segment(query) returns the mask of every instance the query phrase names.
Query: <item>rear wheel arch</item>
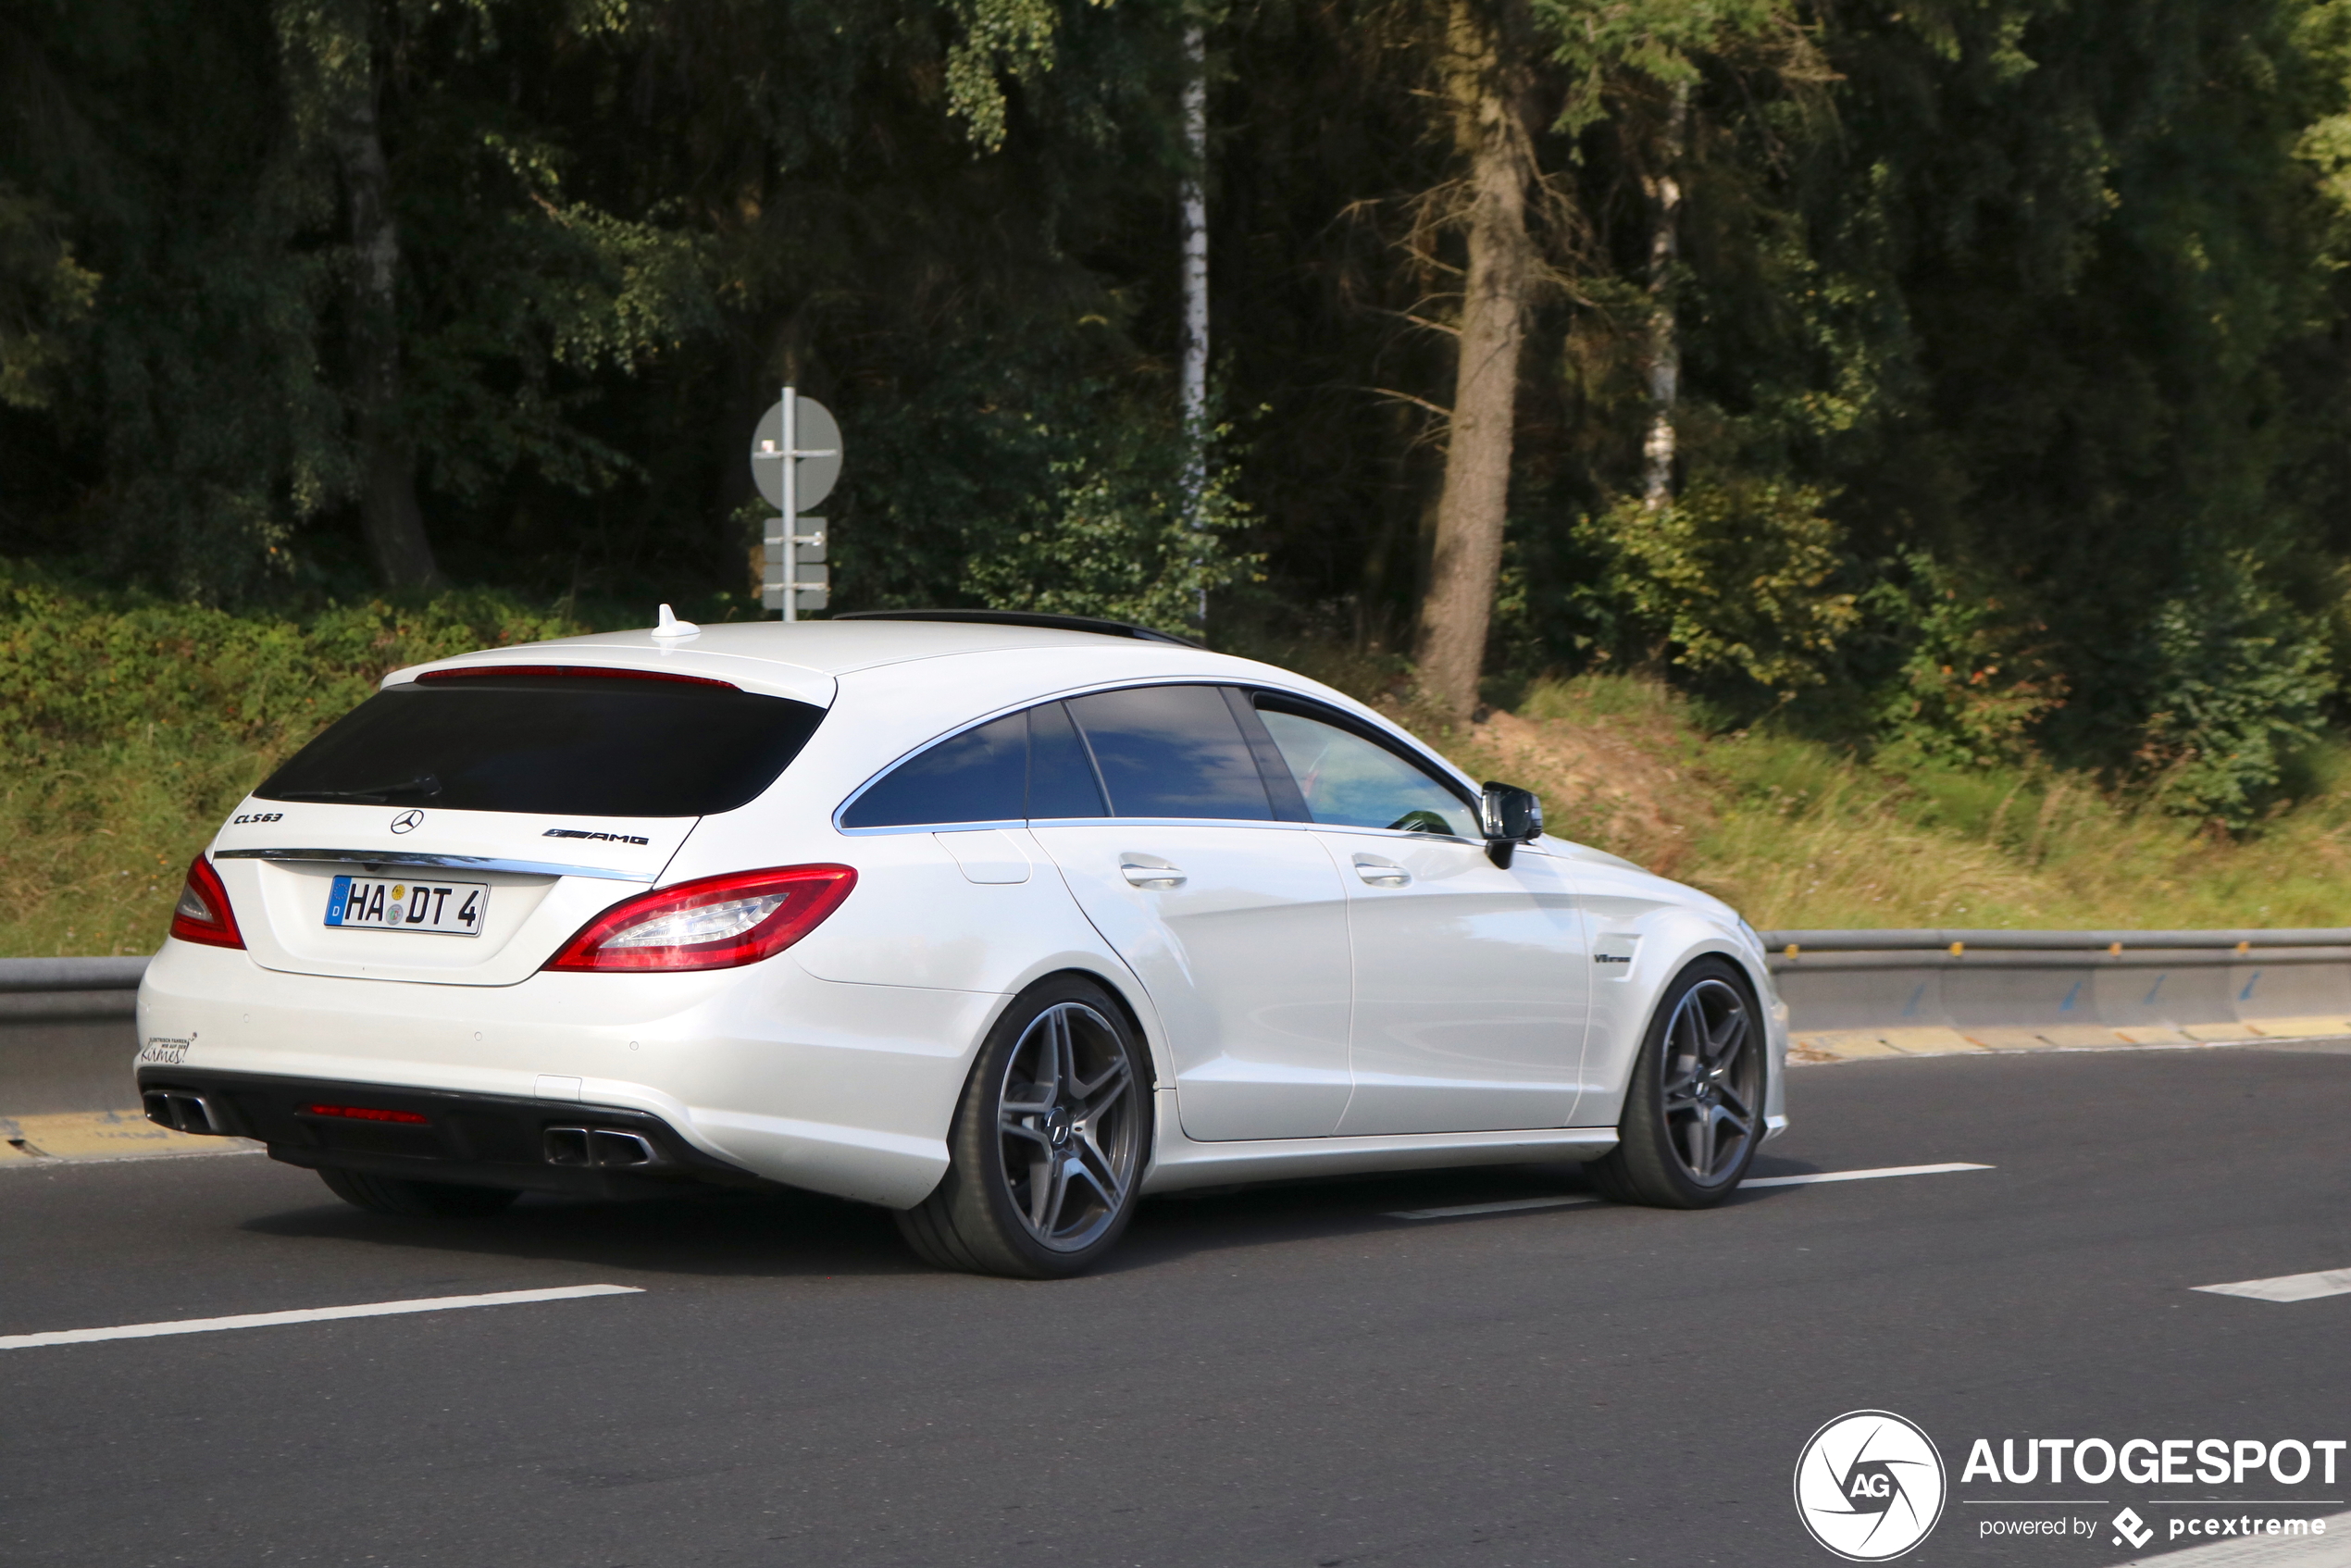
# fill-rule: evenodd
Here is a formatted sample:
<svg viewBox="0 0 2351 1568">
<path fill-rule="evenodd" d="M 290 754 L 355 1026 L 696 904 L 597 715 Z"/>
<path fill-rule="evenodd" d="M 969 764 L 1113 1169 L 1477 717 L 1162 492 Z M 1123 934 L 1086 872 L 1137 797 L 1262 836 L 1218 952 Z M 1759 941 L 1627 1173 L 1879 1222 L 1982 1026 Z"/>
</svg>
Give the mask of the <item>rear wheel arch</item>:
<svg viewBox="0 0 2351 1568">
<path fill-rule="evenodd" d="M 1006 994 L 1002 1005 L 990 1014 L 979 1037 L 982 1048 L 1003 1017 L 1038 989 L 1062 979 L 1079 979 L 1101 988 L 1115 1004 L 1125 1023 L 1141 1044 L 1153 1079 L 1148 1087 L 1154 1091 L 1173 1081 L 1167 1065 L 1163 1043 L 1157 1030 L 1155 1014 L 1147 1016 L 1144 1008 L 1138 1007 L 1128 991 L 1138 984 L 1130 974 L 1102 966 L 1071 964 L 1033 976 Z M 979 1051 L 975 1049 L 972 1065 L 976 1068 Z"/>
<path fill-rule="evenodd" d="M 1070 967 L 1040 977 L 1021 989 L 991 1021 L 964 1087 L 948 1139 L 949 1164 L 937 1187 L 918 1204 L 892 1214 L 898 1228 L 918 1255 L 937 1266 L 1016 1277 L 1051 1278 L 1080 1273 L 1113 1247 L 1132 1215 L 1152 1154 L 1155 1107 L 1147 1039 L 1131 1020 L 1131 1004 L 1112 983 L 1089 970 Z"/>
</svg>

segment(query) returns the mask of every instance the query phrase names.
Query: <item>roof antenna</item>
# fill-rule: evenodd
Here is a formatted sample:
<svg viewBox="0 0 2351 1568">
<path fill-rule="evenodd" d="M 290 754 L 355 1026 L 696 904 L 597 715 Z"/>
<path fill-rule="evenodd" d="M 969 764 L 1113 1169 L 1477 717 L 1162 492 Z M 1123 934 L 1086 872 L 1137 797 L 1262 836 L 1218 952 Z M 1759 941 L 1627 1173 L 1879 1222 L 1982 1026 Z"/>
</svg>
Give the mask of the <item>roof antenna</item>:
<svg viewBox="0 0 2351 1568">
<path fill-rule="evenodd" d="M 696 623 L 678 620 L 670 604 L 665 603 L 659 605 L 658 623 L 651 631 L 650 635 L 657 639 L 681 639 L 697 635 L 701 628 Z"/>
</svg>

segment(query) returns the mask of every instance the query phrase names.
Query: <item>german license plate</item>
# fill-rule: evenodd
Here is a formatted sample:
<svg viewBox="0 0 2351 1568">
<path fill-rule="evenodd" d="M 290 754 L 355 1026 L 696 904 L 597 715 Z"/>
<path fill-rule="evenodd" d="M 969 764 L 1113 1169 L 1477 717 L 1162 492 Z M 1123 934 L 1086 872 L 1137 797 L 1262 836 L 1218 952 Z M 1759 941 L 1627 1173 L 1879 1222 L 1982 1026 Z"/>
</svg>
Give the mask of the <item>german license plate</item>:
<svg viewBox="0 0 2351 1568">
<path fill-rule="evenodd" d="M 396 930 L 469 936 L 479 935 L 486 914 L 489 887 L 483 884 L 337 875 L 324 915 L 326 927 Z"/>
</svg>

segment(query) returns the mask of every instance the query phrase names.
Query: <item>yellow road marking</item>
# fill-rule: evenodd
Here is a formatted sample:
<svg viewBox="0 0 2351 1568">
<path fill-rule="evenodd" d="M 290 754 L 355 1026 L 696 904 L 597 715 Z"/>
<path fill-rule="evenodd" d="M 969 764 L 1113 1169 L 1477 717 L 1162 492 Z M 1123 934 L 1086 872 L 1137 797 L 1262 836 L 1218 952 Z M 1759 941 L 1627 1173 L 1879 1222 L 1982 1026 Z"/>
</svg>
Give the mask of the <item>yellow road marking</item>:
<svg viewBox="0 0 2351 1568">
<path fill-rule="evenodd" d="M 248 1140 L 183 1134 L 154 1124 L 135 1110 L 0 1117 L 0 1158 L 80 1160 L 223 1152 L 254 1147 Z"/>
</svg>

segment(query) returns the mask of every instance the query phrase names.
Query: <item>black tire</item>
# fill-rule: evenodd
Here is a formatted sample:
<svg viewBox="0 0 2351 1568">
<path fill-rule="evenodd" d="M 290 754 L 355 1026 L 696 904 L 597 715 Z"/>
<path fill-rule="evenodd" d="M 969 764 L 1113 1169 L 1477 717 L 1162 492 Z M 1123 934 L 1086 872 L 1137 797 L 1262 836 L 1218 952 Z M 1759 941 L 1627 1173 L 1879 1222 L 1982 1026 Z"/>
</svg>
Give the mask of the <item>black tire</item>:
<svg viewBox="0 0 2351 1568">
<path fill-rule="evenodd" d="M 973 1069 L 949 1136 L 950 1168 L 924 1203 L 894 1215 L 902 1234 L 918 1255 L 937 1267 L 1020 1278 L 1065 1278 L 1091 1267 L 1113 1247 L 1131 1219 L 1151 1148 L 1152 1097 L 1149 1062 L 1121 1008 L 1101 986 L 1075 976 L 1044 980 L 1018 998 L 994 1027 Z"/>
<path fill-rule="evenodd" d="M 407 1179 L 325 1166 L 317 1173 L 330 1191 L 345 1201 L 368 1212 L 403 1217 L 450 1218 L 485 1217 L 503 1211 L 519 1197 L 517 1189 Z"/>
<path fill-rule="evenodd" d="M 1739 969 L 1725 960 L 1709 957 L 1692 964 L 1666 988 L 1649 1025 L 1628 1089 L 1615 1150 L 1587 1167 L 1593 1185 L 1615 1201 L 1679 1209 L 1717 1205 L 1738 1188 L 1761 1139 L 1766 1032 L 1752 989 Z"/>
</svg>

